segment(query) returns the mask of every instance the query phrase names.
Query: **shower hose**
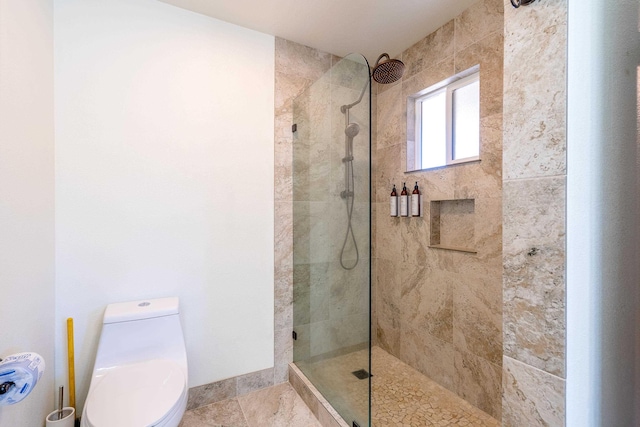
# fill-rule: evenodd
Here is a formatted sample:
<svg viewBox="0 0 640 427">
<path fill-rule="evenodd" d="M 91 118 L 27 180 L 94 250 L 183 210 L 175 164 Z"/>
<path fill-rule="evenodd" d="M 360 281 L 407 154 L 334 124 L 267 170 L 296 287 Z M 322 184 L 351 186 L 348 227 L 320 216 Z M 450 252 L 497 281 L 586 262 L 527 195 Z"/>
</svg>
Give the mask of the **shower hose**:
<svg viewBox="0 0 640 427">
<path fill-rule="evenodd" d="M 345 161 L 345 167 L 346 189 L 344 193 L 346 205 L 347 219 L 347 227 L 340 254 L 340 264 L 343 269 L 347 270 L 351 270 L 355 268 L 359 261 L 359 252 L 352 226 L 352 219 L 354 207 L 355 193 L 354 173 L 352 155 L 350 159 Z M 349 266 L 345 264 L 345 249 L 349 239 L 350 235 L 355 249 L 356 257 L 355 262 Z"/>
</svg>

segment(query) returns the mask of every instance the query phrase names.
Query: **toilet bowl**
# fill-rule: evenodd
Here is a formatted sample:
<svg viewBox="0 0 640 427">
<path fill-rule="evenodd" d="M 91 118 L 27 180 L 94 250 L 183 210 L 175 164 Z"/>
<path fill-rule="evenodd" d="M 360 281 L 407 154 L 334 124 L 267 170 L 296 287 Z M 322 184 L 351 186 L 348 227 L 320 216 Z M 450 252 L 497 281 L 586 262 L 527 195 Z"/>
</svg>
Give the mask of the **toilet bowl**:
<svg viewBox="0 0 640 427">
<path fill-rule="evenodd" d="M 187 361 L 183 335 L 179 317 L 179 298 L 163 298 L 150 300 L 111 304 L 105 310 L 102 330 L 91 381 L 81 420 L 81 427 L 177 427 L 185 411 L 188 397 Z"/>
</svg>

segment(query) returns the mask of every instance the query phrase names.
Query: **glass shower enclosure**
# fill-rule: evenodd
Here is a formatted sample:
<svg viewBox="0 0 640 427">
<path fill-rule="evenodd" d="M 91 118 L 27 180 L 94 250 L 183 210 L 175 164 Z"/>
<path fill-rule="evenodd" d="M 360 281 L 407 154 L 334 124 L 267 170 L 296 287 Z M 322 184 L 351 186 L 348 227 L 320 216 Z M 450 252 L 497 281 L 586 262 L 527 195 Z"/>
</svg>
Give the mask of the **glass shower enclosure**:
<svg viewBox="0 0 640 427">
<path fill-rule="evenodd" d="M 351 54 L 338 62 L 294 101 L 293 182 L 294 337 L 294 362 L 349 425 L 370 426 L 370 296 L 371 264 L 371 137 L 370 75 L 368 63 L 362 55 Z"/>
</svg>

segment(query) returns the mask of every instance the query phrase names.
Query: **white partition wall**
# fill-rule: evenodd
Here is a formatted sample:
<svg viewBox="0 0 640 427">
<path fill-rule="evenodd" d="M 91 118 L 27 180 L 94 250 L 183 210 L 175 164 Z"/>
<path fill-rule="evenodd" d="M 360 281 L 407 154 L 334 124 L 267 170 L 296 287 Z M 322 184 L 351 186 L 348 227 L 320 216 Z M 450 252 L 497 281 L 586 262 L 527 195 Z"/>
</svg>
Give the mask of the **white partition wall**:
<svg viewBox="0 0 640 427">
<path fill-rule="evenodd" d="M 112 302 L 167 296 L 179 296 L 189 360 L 190 387 L 273 367 L 273 170 L 274 38 L 151 0 L 56 0 L 55 7 L 56 175 L 56 338 L 57 372 L 61 382 L 66 374 L 64 318 L 75 318 L 78 395 L 81 404 L 87 391 L 105 305 Z"/>
<path fill-rule="evenodd" d="M 0 358 L 19 352 L 34 351 L 45 357 L 46 371 L 34 390 L 26 399 L 16 405 L 0 407 L 0 426 L 41 426 L 48 413 L 54 409 L 54 251 L 54 169 L 53 90 L 53 2 L 49 0 L 0 0 L 0 296 Z"/>
</svg>

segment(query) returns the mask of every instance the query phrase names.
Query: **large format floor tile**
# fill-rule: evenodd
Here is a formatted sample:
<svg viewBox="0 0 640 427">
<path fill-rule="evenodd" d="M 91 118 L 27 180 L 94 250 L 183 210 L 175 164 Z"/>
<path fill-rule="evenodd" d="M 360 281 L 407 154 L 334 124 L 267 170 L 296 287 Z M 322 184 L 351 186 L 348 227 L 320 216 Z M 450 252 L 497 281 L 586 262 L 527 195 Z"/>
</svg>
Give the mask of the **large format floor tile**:
<svg viewBox="0 0 640 427">
<path fill-rule="evenodd" d="M 288 383 L 284 383 L 247 394 L 192 410 L 187 411 L 184 416 L 180 427 L 287 427 L 291 426 L 302 427 L 321 427 L 312 413 L 302 400 Z"/>
</svg>

